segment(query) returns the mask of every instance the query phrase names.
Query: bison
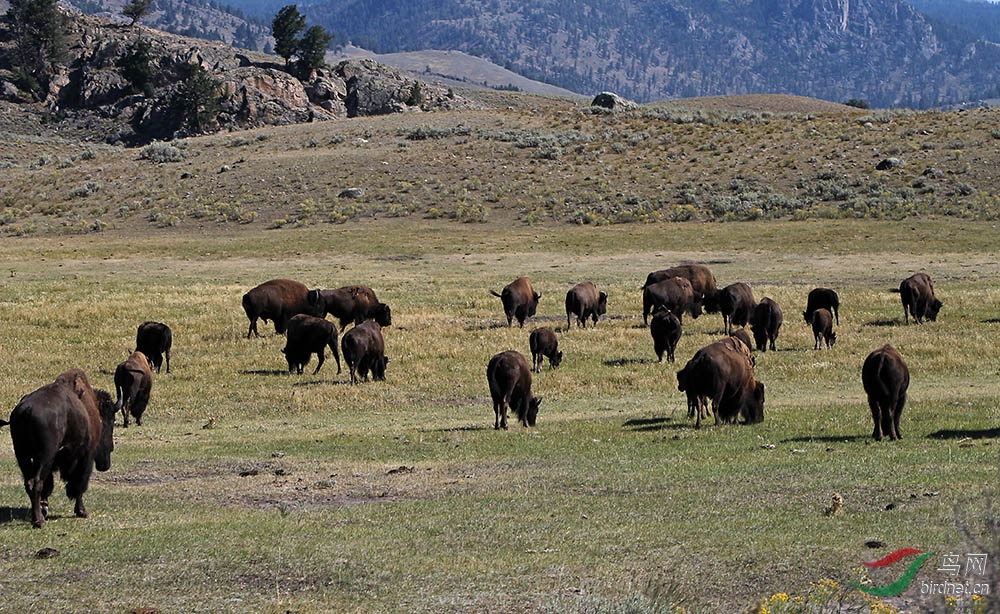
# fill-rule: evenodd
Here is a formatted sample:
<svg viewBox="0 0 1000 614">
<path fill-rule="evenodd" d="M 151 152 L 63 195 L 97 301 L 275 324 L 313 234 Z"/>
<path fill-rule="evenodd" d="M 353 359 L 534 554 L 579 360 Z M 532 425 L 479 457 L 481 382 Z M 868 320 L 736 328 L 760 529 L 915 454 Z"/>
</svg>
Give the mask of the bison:
<svg viewBox="0 0 1000 614">
<path fill-rule="evenodd" d="M 662 363 L 664 351 L 666 352 L 669 362 L 675 362 L 675 348 L 681 337 L 682 331 L 681 319 L 672 312 L 664 308 L 659 308 L 654 313 L 649 328 L 653 340 L 654 350 L 658 357 L 658 361 Z"/>
<path fill-rule="evenodd" d="M 149 402 L 152 385 L 152 374 L 148 360 L 142 352 L 135 351 L 124 361 L 117 366 L 114 373 L 114 382 L 117 394 L 116 408 L 122 412 L 124 428 L 129 426 L 129 415 L 134 416 L 136 424 L 141 426 L 142 416 Z"/>
<path fill-rule="evenodd" d="M 543 358 L 547 356 L 551 369 L 557 368 L 561 363 L 563 352 L 558 350 L 558 340 L 552 328 L 548 327 L 544 327 L 533 330 L 529 337 L 529 345 L 532 356 L 532 363 L 534 372 L 541 372 Z"/>
<path fill-rule="evenodd" d="M 764 383 L 755 380 L 748 352 L 743 352 L 742 343 L 730 336 L 700 349 L 677 374 L 679 390 L 688 393 L 689 416 L 694 408 L 699 408 L 696 428 L 700 428 L 702 414 L 701 409 L 710 398 L 717 426 L 721 421 L 735 422 L 738 416 L 742 416 L 747 424 L 763 422 Z"/>
<path fill-rule="evenodd" d="M 74 512 L 77 517 L 87 517 L 88 513 L 83 500 L 94 466 L 101 472 L 110 469 L 116 407 L 108 392 L 92 389 L 85 373 L 78 368 L 62 373 L 54 382 L 23 396 L 10 415 L 9 422 L 0 421 L 0 425 L 9 423 L 15 456 L 23 477 L 24 487 L 30 499 L 32 526 L 42 528 L 48 514 L 48 499 L 54 488 L 53 470 L 58 470 L 66 485 L 66 495 L 75 501 Z"/>
<path fill-rule="evenodd" d="M 718 310 L 723 314 L 724 330 L 727 335 L 731 333 L 734 326 L 746 326 L 750 320 L 750 316 L 756 304 L 751 287 L 742 281 L 727 286 L 719 291 L 716 296 Z"/>
<path fill-rule="evenodd" d="M 831 349 L 834 345 L 836 341 L 836 333 L 832 330 L 834 319 L 830 311 L 824 308 L 814 310 L 811 323 L 815 341 L 814 346 L 815 351 L 821 349 L 821 341 L 825 342 L 826 348 Z"/>
<path fill-rule="evenodd" d="M 807 297 L 807 306 L 803 314 L 805 321 L 811 324 L 813 314 L 817 309 L 824 308 L 830 311 L 834 316 L 837 325 L 839 326 L 839 296 L 834 290 L 827 288 L 822 288 L 818 287 L 810 291 Z"/>
<path fill-rule="evenodd" d="M 897 440 L 903 438 L 899 429 L 900 417 L 906 402 L 906 395 L 909 382 L 909 370 L 900 352 L 889 343 L 867 355 L 862 368 L 862 381 L 868 400 L 874 426 L 872 437 L 879 442 L 884 434 L 892 440 Z"/>
<path fill-rule="evenodd" d="M 523 426 L 534 427 L 542 398 L 533 396 L 531 391 L 532 379 L 531 372 L 524 356 L 516 351 L 510 350 L 494 355 L 488 363 L 487 377 L 495 415 L 494 429 L 507 429 L 507 416 L 509 407 Z"/>
<path fill-rule="evenodd" d="M 325 347 L 329 346 L 336 360 L 338 367 L 338 374 L 342 373 L 338 340 L 338 330 L 335 324 L 325 319 L 303 314 L 298 314 L 290 319 L 287 326 L 286 339 L 286 345 L 282 350 L 288 363 L 289 373 L 295 371 L 299 374 L 303 374 L 303 369 L 314 352 L 317 356 L 318 363 L 313 375 L 317 374 L 325 361 Z"/>
<path fill-rule="evenodd" d="M 690 281 L 697 299 L 703 302 L 707 312 L 715 314 L 716 308 L 715 298 L 717 291 L 716 279 L 709 267 L 703 264 L 683 264 L 669 268 L 649 273 L 644 284 L 643 288 L 673 277 L 681 277 Z"/>
<path fill-rule="evenodd" d="M 323 316 L 330 313 L 339 320 L 341 330 L 349 324 L 359 325 L 367 319 L 373 319 L 381 326 L 391 326 L 391 309 L 387 304 L 380 302 L 371 288 L 359 285 L 353 285 L 330 290 L 324 290 L 320 292 L 324 310 Z"/>
<path fill-rule="evenodd" d="M 782 312 L 779 305 L 769 297 L 765 297 L 753 309 L 750 319 L 750 327 L 758 350 L 765 352 L 769 349 L 775 351 L 775 341 L 778 336 L 783 319 Z"/>
<path fill-rule="evenodd" d="M 139 325 L 136 337 L 136 351 L 142 352 L 148 359 L 151 367 L 159 374 L 165 354 L 166 362 L 166 372 L 170 374 L 170 352 L 172 344 L 172 332 L 169 326 L 159 322 L 147 321 Z"/>
<path fill-rule="evenodd" d="M 252 334 L 258 337 L 257 323 L 258 317 L 266 323 L 268 319 L 273 320 L 276 334 L 284 334 L 288 321 L 292 316 L 302 313 L 323 318 L 325 305 L 319 290 L 310 290 L 302 283 L 287 279 L 275 279 L 263 283 L 250 290 L 243 296 L 242 303 L 245 312 L 250 322 L 247 338 Z"/>
<path fill-rule="evenodd" d="M 369 370 L 374 381 L 384 381 L 386 367 L 389 360 L 385 357 L 384 348 L 384 340 L 381 330 L 381 325 L 374 320 L 367 320 L 352 328 L 343 335 L 341 341 L 341 347 L 344 359 L 349 369 L 352 384 L 358 383 L 359 377 L 367 382 Z"/>
<path fill-rule="evenodd" d="M 524 320 L 535 315 L 537 307 L 541 294 L 535 292 L 528 277 L 522 275 L 503 288 L 501 294 L 491 290 L 491 294 L 501 298 L 502 303 L 509 327 L 512 326 L 512 321 L 515 317 L 523 329 Z"/>
<path fill-rule="evenodd" d="M 584 281 L 573 286 L 567 293 L 565 303 L 567 318 L 567 331 L 571 326 L 571 316 L 575 315 L 579 327 L 586 327 L 586 319 L 591 318 L 595 326 L 600 316 L 605 314 L 607 310 L 607 293 L 599 291 L 594 283 L 590 281 Z"/>
<path fill-rule="evenodd" d="M 744 327 L 731 332 L 729 336 L 741 342 L 744 346 L 748 354 L 750 353 L 753 347 L 750 336 Z"/>
<path fill-rule="evenodd" d="M 644 324 L 648 324 L 648 316 L 656 307 L 662 307 L 672 312 L 680 319 L 686 310 L 693 318 L 700 317 L 702 310 L 700 299 L 695 293 L 691 282 L 685 278 L 679 277 L 672 277 L 643 288 L 643 316 Z"/>
<path fill-rule="evenodd" d="M 934 322 L 943 303 L 935 297 L 933 282 L 926 273 L 917 273 L 901 282 L 898 291 L 900 293 L 906 325 L 911 314 L 917 324 L 923 323 L 924 318 Z"/>
</svg>

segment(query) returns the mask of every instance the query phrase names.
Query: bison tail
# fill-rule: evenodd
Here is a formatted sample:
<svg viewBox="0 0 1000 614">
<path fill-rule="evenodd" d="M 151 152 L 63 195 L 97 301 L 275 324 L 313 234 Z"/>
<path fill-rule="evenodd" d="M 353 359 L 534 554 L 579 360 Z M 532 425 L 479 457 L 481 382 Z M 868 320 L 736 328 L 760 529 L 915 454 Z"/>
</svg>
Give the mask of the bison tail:
<svg viewBox="0 0 1000 614">
<path fill-rule="evenodd" d="M 494 290 L 490 290 L 490 293 L 494 296 L 502 298 L 502 295 Z"/>
<path fill-rule="evenodd" d="M 0 428 L 9 424 L 9 422 L 5 420 L 0 419 Z"/>
<path fill-rule="evenodd" d="M 892 287 L 889 291 L 893 293 L 897 293 L 897 294 L 901 293 L 901 289 L 897 287 L 893 288 Z"/>
</svg>

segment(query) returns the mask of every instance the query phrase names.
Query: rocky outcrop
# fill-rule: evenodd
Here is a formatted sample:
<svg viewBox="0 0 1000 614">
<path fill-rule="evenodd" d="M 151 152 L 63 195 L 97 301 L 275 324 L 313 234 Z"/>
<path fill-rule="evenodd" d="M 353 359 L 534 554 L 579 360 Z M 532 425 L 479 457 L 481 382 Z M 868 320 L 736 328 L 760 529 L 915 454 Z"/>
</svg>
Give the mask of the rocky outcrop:
<svg viewBox="0 0 1000 614">
<path fill-rule="evenodd" d="M 223 43 L 187 38 L 140 27 L 129 27 L 90 16 L 74 15 L 71 22 L 71 58 L 62 71 L 50 80 L 46 103 L 57 116 L 76 115 L 81 111 L 90 111 L 115 124 L 115 129 L 105 130 L 106 140 L 134 145 L 188 135 L 172 102 L 180 84 L 190 73 L 191 66 L 199 66 L 218 83 L 217 117 L 208 123 L 209 130 L 235 130 L 360 116 L 437 109 L 467 108 L 475 105 L 441 86 L 421 82 L 407 73 L 367 60 L 347 60 L 332 68 L 319 69 L 303 79 L 287 70 L 281 58 L 239 50 Z M 123 75 L 122 64 L 139 48 L 145 49 L 151 76 L 142 93 Z M 16 89 L 7 81 L 0 92 L 6 100 L 17 100 Z"/>
</svg>

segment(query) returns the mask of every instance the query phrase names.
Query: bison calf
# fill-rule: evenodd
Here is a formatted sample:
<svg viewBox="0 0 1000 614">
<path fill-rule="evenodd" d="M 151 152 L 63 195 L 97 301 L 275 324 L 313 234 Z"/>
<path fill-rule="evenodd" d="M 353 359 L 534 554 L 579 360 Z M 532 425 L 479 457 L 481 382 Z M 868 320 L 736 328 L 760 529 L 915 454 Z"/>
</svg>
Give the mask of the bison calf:
<svg viewBox="0 0 1000 614">
<path fill-rule="evenodd" d="M 571 326 L 571 316 L 575 315 L 579 327 L 586 327 L 586 319 L 591 318 L 595 326 L 600 316 L 605 314 L 607 309 L 607 293 L 598 291 L 596 285 L 589 280 L 575 285 L 567 293 L 565 303 L 567 318 L 567 331 Z"/>
<path fill-rule="evenodd" d="M 495 414 L 495 429 L 507 429 L 507 419 L 508 407 L 512 410 L 523 426 L 530 427 L 535 426 L 541 398 L 533 396 L 531 391 L 532 379 L 531 372 L 524 356 L 516 351 L 511 350 L 495 354 L 489 362 L 487 369 L 487 377 Z"/>
<path fill-rule="evenodd" d="M 32 526 L 40 528 L 44 525 L 48 511 L 48 499 L 53 490 L 53 473 L 56 469 L 66 484 L 66 495 L 75 501 L 74 512 L 77 517 L 87 517 L 88 513 L 83 500 L 94 466 L 100 471 L 107 471 L 111 464 L 110 455 L 114 448 L 113 435 L 116 408 L 108 392 L 92 389 L 85 373 L 79 369 L 73 369 L 60 375 L 55 381 L 23 397 L 11 413 L 9 421 L 14 452 L 23 477 L 24 488 L 30 499 Z"/>
<path fill-rule="evenodd" d="M 552 328 L 548 327 L 544 327 L 533 330 L 529 337 L 529 345 L 532 356 L 532 363 L 534 372 L 541 372 L 543 358 L 547 356 L 551 369 L 557 368 L 560 364 L 562 359 L 563 353 L 558 350 L 558 340 Z"/>
<path fill-rule="evenodd" d="M 152 373 L 146 356 L 141 352 L 135 351 L 123 362 L 117 366 L 114 375 L 114 381 L 117 393 L 116 407 L 123 413 L 123 427 L 129 427 L 129 415 L 134 416 L 136 424 L 141 426 L 142 416 L 149 402 L 152 384 Z"/>
<path fill-rule="evenodd" d="M 159 322 L 147 321 L 139 325 L 136 337 L 136 350 L 144 354 L 153 368 L 159 373 L 165 356 L 166 362 L 166 372 L 170 374 L 170 352 L 172 344 L 172 332 L 169 326 Z"/>
<path fill-rule="evenodd" d="M 783 320 L 782 312 L 778 304 L 766 296 L 752 309 L 750 325 L 758 351 L 765 352 L 769 349 L 775 351 L 775 341 L 778 336 Z"/>
<path fill-rule="evenodd" d="M 672 312 L 662 307 L 654 312 L 650 325 L 650 333 L 653 340 L 654 350 L 658 357 L 658 361 L 662 363 L 664 351 L 666 352 L 669 362 L 675 362 L 675 350 L 682 334 L 682 324 L 680 318 Z"/>
<path fill-rule="evenodd" d="M 384 381 L 386 368 L 388 361 L 384 352 L 384 339 L 381 331 L 382 327 L 375 320 L 367 320 L 347 331 L 342 337 L 341 344 L 344 359 L 348 366 L 352 384 L 358 383 L 359 378 L 367 381 L 369 370 L 374 381 Z"/>
<path fill-rule="evenodd" d="M 862 369 L 862 381 L 868 400 L 874 426 L 873 438 L 879 442 L 884 434 L 894 441 L 903 438 L 899 429 L 900 417 L 906 402 L 906 395 L 909 382 L 909 373 L 907 365 L 900 353 L 892 345 L 886 344 L 881 348 L 872 352 L 865 360 Z"/>
<path fill-rule="evenodd" d="M 336 360 L 338 367 L 338 374 L 342 373 L 338 344 L 338 331 L 335 324 L 323 318 L 299 314 L 289 320 L 286 335 L 286 344 L 282 351 L 285 355 L 290 373 L 296 370 L 298 374 L 303 374 L 303 368 L 309 361 L 313 353 L 317 354 L 318 364 L 313 374 L 317 374 L 325 361 L 325 348 L 329 346 Z"/>
<path fill-rule="evenodd" d="M 812 317 L 812 328 L 815 340 L 814 349 L 817 350 L 821 349 L 821 341 L 825 342 L 826 348 L 831 349 L 834 345 L 836 341 L 836 334 L 832 329 L 834 320 L 832 315 L 829 310 L 821 308 L 814 311 Z"/>
<path fill-rule="evenodd" d="M 500 298 L 509 327 L 512 326 L 512 320 L 516 318 L 521 328 L 527 318 L 536 315 L 537 305 L 541 295 L 533 290 L 530 278 L 523 276 L 518 278 L 503 288 L 501 294 L 491 290 L 491 294 Z"/>
</svg>

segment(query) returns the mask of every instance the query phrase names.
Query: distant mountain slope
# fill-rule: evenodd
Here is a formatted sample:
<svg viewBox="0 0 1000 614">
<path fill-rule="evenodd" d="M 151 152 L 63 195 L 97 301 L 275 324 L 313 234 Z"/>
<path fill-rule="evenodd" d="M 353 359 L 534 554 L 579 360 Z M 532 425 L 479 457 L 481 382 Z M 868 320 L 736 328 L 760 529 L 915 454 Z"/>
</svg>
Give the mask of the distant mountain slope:
<svg viewBox="0 0 1000 614">
<path fill-rule="evenodd" d="M 985 40 L 1000 43 L 1000 4 L 978 0 L 907 0 L 921 13 L 962 28 Z"/>
<path fill-rule="evenodd" d="M 965 31 L 929 19 L 901 0 L 593 0 L 585 4 L 570 0 L 338 0 L 301 6 L 308 19 L 358 45 L 382 53 L 448 48 L 483 57 L 521 75 L 585 94 L 610 89 L 640 102 L 694 96 L 769 92 L 797 94 L 831 100 L 864 99 L 876 106 L 907 106 L 920 108 L 998 95 L 1000 46 L 980 41 Z"/>
</svg>

